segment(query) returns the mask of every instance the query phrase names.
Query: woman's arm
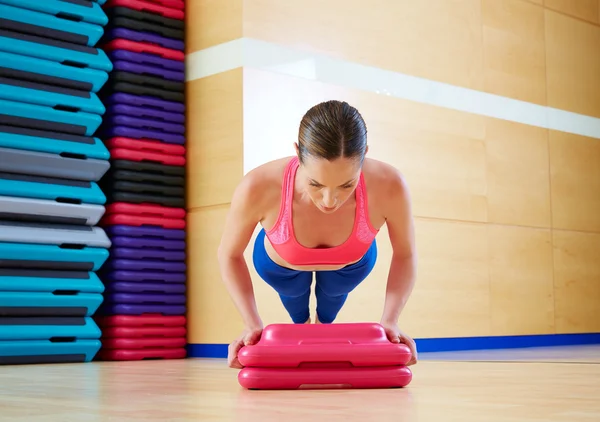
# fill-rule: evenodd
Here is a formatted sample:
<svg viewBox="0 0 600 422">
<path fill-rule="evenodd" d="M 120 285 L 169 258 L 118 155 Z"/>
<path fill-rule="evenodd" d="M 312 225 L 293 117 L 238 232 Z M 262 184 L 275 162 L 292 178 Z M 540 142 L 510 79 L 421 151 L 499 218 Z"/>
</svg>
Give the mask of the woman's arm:
<svg viewBox="0 0 600 422">
<path fill-rule="evenodd" d="M 415 283 L 417 256 L 416 257 L 414 226 L 412 215 L 411 200 L 408 187 L 401 175 L 396 172 L 387 193 L 385 210 L 386 214 L 386 223 L 393 251 L 387 283 L 385 303 L 381 321 L 390 324 L 396 324 L 412 292 Z"/>
<path fill-rule="evenodd" d="M 416 261 L 415 240 L 410 197 L 408 188 L 402 177 L 397 171 L 388 180 L 392 180 L 386 196 L 386 222 L 393 251 L 387 283 L 385 302 L 381 323 L 385 330 L 389 340 L 395 343 L 401 342 L 407 345 L 411 352 L 412 356 L 407 365 L 417 364 L 417 347 L 415 342 L 412 338 L 401 331 L 398 326 L 398 319 L 412 292 L 415 283 L 416 273 Z"/>
<path fill-rule="evenodd" d="M 261 203 L 261 190 L 257 185 L 258 181 L 253 172 L 246 175 L 234 193 L 221 240 L 218 250 L 218 260 L 222 279 L 248 330 L 262 329 L 262 322 L 257 309 L 252 282 L 248 267 L 244 257 L 244 252 L 251 238 L 257 224 L 262 220 Z"/>
</svg>

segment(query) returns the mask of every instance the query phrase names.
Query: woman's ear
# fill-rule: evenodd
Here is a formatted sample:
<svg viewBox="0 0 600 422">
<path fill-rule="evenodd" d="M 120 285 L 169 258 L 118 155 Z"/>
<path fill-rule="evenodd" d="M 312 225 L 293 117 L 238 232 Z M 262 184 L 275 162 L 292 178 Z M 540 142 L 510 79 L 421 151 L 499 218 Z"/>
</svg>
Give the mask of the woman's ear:
<svg viewBox="0 0 600 422">
<path fill-rule="evenodd" d="M 296 150 L 296 155 L 299 156 L 299 145 L 296 141 L 294 144 L 295 152 Z"/>
</svg>

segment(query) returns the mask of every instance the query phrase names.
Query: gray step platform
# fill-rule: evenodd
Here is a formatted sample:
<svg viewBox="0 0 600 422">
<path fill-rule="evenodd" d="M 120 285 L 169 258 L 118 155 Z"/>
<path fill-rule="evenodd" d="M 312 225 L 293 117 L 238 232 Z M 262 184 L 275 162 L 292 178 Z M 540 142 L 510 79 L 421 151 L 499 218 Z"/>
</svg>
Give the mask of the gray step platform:
<svg viewBox="0 0 600 422">
<path fill-rule="evenodd" d="M 0 196 L 0 220 L 25 221 L 44 223 L 96 226 L 105 213 L 106 209 L 103 205 L 89 204 L 77 204 L 65 203 L 51 200 L 22 197 Z"/>
<path fill-rule="evenodd" d="M 5 148 L 0 148 L 0 172 L 4 172 L 33 175 L 43 176 L 86 181 L 96 181 L 100 180 L 110 167 L 110 161 L 66 156 L 43 152 Z"/>
<path fill-rule="evenodd" d="M 99 227 L 35 223 L 12 221 L 0 221 L 0 242 L 34 244 L 57 245 L 65 247 L 70 246 L 82 246 L 102 248 L 110 248 L 111 242 L 103 229 Z"/>
</svg>

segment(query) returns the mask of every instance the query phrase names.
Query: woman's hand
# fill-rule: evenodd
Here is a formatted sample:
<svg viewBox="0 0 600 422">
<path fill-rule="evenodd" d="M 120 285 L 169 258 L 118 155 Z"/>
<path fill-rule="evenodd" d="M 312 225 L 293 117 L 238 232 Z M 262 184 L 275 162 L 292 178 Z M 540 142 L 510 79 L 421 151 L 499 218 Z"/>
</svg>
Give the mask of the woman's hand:
<svg viewBox="0 0 600 422">
<path fill-rule="evenodd" d="M 401 331 L 398 327 L 397 323 L 386 323 L 382 322 L 381 324 L 383 327 L 389 340 L 393 343 L 401 343 L 406 344 L 409 348 L 412 354 L 411 360 L 407 363 L 407 366 L 413 365 L 417 363 L 417 351 L 416 344 L 413 339 Z"/>
<path fill-rule="evenodd" d="M 261 326 L 256 327 L 246 328 L 240 337 L 235 340 L 229 345 L 228 350 L 228 364 L 230 368 L 243 368 L 237 357 L 239 350 L 243 347 L 247 345 L 252 345 L 257 343 L 260 339 L 262 333 L 263 327 Z"/>
</svg>

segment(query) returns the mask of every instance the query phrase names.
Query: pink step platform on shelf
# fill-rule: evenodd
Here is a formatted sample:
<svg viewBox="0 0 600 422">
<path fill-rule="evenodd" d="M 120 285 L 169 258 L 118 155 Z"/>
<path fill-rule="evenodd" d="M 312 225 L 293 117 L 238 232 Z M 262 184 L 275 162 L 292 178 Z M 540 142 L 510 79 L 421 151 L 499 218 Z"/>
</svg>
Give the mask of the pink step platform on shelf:
<svg viewBox="0 0 600 422">
<path fill-rule="evenodd" d="M 341 324 L 272 324 L 264 328 L 260 341 L 255 345 L 243 347 L 238 354 L 238 359 L 244 367 L 238 374 L 238 381 L 242 387 L 250 389 L 348 388 L 394 388 L 407 386 L 412 381 L 412 373 L 406 365 L 412 356 L 407 345 L 390 343 L 382 326 L 376 323 L 343 323 Z"/>
</svg>

